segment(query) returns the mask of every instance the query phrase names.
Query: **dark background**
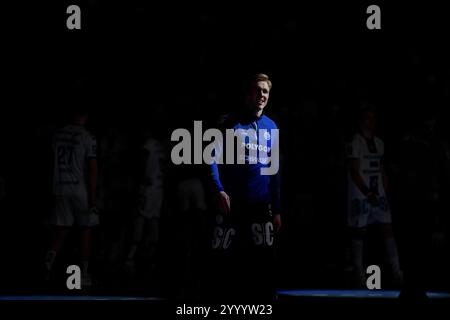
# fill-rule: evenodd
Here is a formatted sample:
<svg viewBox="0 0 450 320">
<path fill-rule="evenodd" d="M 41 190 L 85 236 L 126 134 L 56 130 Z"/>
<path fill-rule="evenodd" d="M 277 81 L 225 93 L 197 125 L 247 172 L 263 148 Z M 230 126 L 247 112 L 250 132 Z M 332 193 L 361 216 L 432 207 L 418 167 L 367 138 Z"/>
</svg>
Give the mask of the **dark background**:
<svg viewBox="0 0 450 320">
<path fill-rule="evenodd" d="M 39 290 L 34 269 L 38 264 L 48 234 L 41 221 L 49 211 L 51 200 L 51 161 L 49 139 L 53 130 L 64 123 L 67 106 L 76 103 L 88 104 L 92 111 L 90 128 L 99 138 L 112 128 L 120 128 L 136 138 L 133 143 L 139 145 L 141 128 L 148 126 L 164 131 L 167 138 L 172 130 L 196 120 L 210 120 L 238 104 L 241 81 L 248 75 L 257 72 L 268 73 L 274 84 L 267 112 L 278 124 L 281 130 L 284 161 L 283 180 L 284 231 L 280 240 L 280 287 L 345 287 L 344 273 L 346 240 L 343 216 L 345 196 L 339 186 L 343 179 L 341 147 L 355 129 L 355 112 L 364 100 L 376 104 L 379 112 L 379 135 L 385 140 L 387 153 L 393 151 L 403 134 L 431 113 L 437 113 L 440 133 L 448 141 L 448 107 L 450 92 L 448 35 L 449 25 L 443 5 L 425 3 L 394 6 L 380 3 L 382 30 L 366 29 L 367 4 L 335 3 L 277 5 L 273 4 L 233 5 L 222 2 L 204 6 L 173 4 L 159 5 L 134 1 L 74 1 L 51 5 L 20 2 L 4 9 L 3 102 L 0 111 L 0 174 L 7 181 L 7 198 L 1 209 L 1 246 L 4 257 L 1 289 L 5 292 L 25 293 Z M 172 267 L 166 270 L 164 288 L 179 288 L 172 276 L 184 272 L 177 269 L 177 258 L 169 252 L 174 244 L 167 245 L 164 263 Z M 80 4 L 82 12 L 82 30 L 66 30 L 66 9 L 68 4 Z M 168 231 L 175 218 L 168 214 L 163 226 Z M 433 282 L 435 287 L 448 289 L 448 280 Z"/>
</svg>

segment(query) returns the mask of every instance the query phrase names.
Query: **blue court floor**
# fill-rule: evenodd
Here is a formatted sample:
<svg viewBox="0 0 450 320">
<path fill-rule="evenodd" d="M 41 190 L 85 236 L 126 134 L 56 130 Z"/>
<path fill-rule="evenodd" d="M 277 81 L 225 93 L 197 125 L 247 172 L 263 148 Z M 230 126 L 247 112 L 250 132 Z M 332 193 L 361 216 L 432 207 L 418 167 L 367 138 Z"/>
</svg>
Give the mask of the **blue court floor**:
<svg viewBox="0 0 450 320">
<path fill-rule="evenodd" d="M 333 298 L 366 299 L 397 299 L 400 293 L 399 291 L 391 290 L 335 290 L 319 289 L 297 290 L 290 289 L 292 290 L 278 290 L 277 293 L 278 297 L 303 298 Z M 4 295 L 0 295 L 0 301 L 165 301 L 165 298 L 155 297 L 131 296 L 105 296 L 83 295 Z M 450 293 L 438 292 L 426 292 L 429 299 L 450 299 Z"/>
<path fill-rule="evenodd" d="M 400 293 L 399 291 L 391 290 L 332 290 L 320 289 L 316 290 L 278 290 L 277 292 L 278 296 L 295 297 L 318 298 L 322 297 L 329 298 L 352 298 L 371 299 L 375 298 L 388 299 L 397 299 Z M 450 293 L 434 292 L 427 292 L 428 298 L 433 299 L 450 299 Z"/>
<path fill-rule="evenodd" d="M 164 299 L 156 297 L 143 297 L 121 296 L 104 296 L 74 295 L 7 295 L 3 296 L 0 296 L 0 301 L 164 301 Z"/>
</svg>

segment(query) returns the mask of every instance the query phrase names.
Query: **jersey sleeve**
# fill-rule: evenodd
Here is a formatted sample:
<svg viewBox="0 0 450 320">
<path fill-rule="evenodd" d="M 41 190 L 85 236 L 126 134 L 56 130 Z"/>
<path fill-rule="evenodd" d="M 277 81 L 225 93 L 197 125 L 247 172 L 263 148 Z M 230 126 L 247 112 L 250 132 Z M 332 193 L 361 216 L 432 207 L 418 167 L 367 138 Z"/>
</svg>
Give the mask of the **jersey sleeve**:
<svg viewBox="0 0 450 320">
<path fill-rule="evenodd" d="M 270 187 L 271 203 L 274 214 L 280 214 L 281 210 L 281 179 L 280 170 L 277 170 L 276 174 L 270 176 Z M 272 136 L 272 140 L 274 144 L 278 144 L 276 149 L 280 154 L 279 136 L 279 132 L 278 128 L 274 122 L 272 122 L 270 128 L 275 130 L 274 131 L 270 131 Z M 279 153 L 278 156 L 278 166 L 280 166 Z"/>
<path fill-rule="evenodd" d="M 211 164 L 209 169 L 210 171 L 210 176 L 212 184 L 215 190 L 218 192 L 224 191 L 224 189 L 220 181 L 219 175 L 219 171 L 218 167 L 216 163 L 212 163 L 214 164 Z"/>
<path fill-rule="evenodd" d="M 213 161 L 209 166 L 209 168 L 210 180 L 214 189 L 218 192 L 224 191 L 224 189 L 220 181 L 219 173 L 219 169 L 218 165 L 216 161 Z M 223 145 L 218 141 L 216 141 L 214 145 L 214 149 L 213 154 L 215 159 L 216 159 L 220 156 L 223 151 Z"/>
<path fill-rule="evenodd" d="M 208 169 L 209 179 L 210 184 L 215 191 L 218 192 L 224 191 L 224 188 L 220 180 L 219 171 L 219 167 L 217 161 L 213 161 L 212 163 L 208 165 Z M 216 160 L 223 156 L 224 151 L 224 147 L 222 141 L 215 140 L 214 145 L 213 156 Z M 227 126 L 227 122 L 229 119 L 229 115 L 222 115 L 218 121 L 217 120 L 216 125 L 223 133 Z"/>
<path fill-rule="evenodd" d="M 380 139 L 378 139 L 380 147 L 378 148 L 380 148 L 379 151 L 382 156 L 383 158 L 385 154 L 385 149 L 384 142 Z"/>
<path fill-rule="evenodd" d="M 385 162 L 385 148 L 384 143 L 381 139 L 377 139 L 378 141 L 378 145 L 377 147 L 381 156 L 380 159 L 380 165 L 383 165 Z"/>
<path fill-rule="evenodd" d="M 351 142 L 347 144 L 346 149 L 346 157 L 349 159 L 358 159 L 362 158 L 363 154 L 362 146 L 357 138 L 358 137 L 354 137 Z"/>
<path fill-rule="evenodd" d="M 278 171 L 276 174 L 271 176 L 270 178 L 270 182 L 271 202 L 272 208 L 275 214 L 280 214 L 281 210 L 281 194 L 280 189 L 281 191 L 280 184 L 281 186 L 280 179 L 280 174 Z"/>
</svg>

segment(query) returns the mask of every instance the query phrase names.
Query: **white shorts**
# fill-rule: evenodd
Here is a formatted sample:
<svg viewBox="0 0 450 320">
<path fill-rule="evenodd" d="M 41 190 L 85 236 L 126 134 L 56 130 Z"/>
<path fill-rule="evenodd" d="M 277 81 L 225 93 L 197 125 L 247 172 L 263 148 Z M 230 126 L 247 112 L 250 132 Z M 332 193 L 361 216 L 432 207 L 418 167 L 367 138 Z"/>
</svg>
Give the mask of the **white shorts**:
<svg viewBox="0 0 450 320">
<path fill-rule="evenodd" d="M 158 187 L 142 187 L 140 191 L 140 199 L 139 214 L 149 219 L 154 218 L 159 218 L 161 214 L 161 210 L 163 201 L 164 192 L 162 188 Z"/>
<path fill-rule="evenodd" d="M 361 199 L 355 198 L 350 200 L 349 204 L 347 220 L 348 226 L 358 228 L 362 228 L 372 224 L 379 223 L 388 224 L 392 223 L 391 214 L 385 197 L 380 197 L 380 202 L 379 206 L 373 206 L 368 203 L 367 199 Z"/>
<path fill-rule="evenodd" d="M 68 195 L 63 196 L 55 195 L 55 205 L 52 216 L 50 219 L 50 223 L 57 226 L 72 226 L 75 224 L 79 226 L 88 227 L 95 226 L 99 224 L 99 218 L 97 214 L 90 212 L 88 204 L 87 197 L 72 195 L 68 196 Z"/>
</svg>

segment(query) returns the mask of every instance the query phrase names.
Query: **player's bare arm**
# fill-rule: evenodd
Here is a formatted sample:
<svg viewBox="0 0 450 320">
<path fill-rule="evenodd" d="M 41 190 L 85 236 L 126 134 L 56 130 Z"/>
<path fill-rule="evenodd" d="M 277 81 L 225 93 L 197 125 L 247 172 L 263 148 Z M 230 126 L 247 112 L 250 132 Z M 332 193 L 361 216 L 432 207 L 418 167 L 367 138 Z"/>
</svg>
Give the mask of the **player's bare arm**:
<svg viewBox="0 0 450 320">
<path fill-rule="evenodd" d="M 146 175 L 146 168 L 147 162 L 150 156 L 150 152 L 147 150 L 141 150 L 139 156 L 139 172 L 141 173 L 145 173 L 140 177 L 141 179 L 141 184 L 144 186 L 150 186 L 152 183 L 151 178 Z"/>
<path fill-rule="evenodd" d="M 89 172 L 88 181 L 89 203 L 89 207 L 92 208 L 96 206 L 96 200 L 98 173 L 98 164 L 96 159 L 89 159 L 88 168 Z"/>
<path fill-rule="evenodd" d="M 370 204 L 375 205 L 377 204 L 377 195 L 369 190 L 359 172 L 360 164 L 360 160 L 358 159 L 350 159 L 350 174 L 352 179 L 361 192 L 365 195 L 366 195 Z"/>
<path fill-rule="evenodd" d="M 388 191 L 388 180 L 385 168 L 385 167 L 381 162 L 380 167 L 381 174 L 383 185 L 386 194 Z"/>
</svg>

